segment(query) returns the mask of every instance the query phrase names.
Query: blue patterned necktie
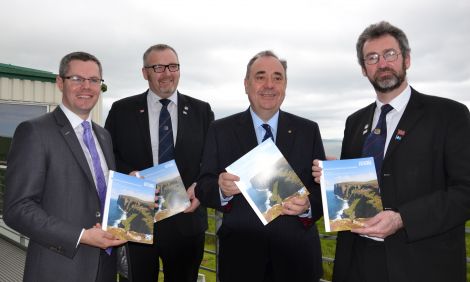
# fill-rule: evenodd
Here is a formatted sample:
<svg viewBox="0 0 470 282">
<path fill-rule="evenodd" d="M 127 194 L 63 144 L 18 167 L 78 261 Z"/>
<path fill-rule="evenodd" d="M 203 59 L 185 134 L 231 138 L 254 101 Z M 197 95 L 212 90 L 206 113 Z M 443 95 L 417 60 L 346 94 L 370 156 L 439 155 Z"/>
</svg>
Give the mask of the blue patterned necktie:
<svg viewBox="0 0 470 282">
<path fill-rule="evenodd" d="M 84 129 L 83 140 L 91 156 L 93 169 L 95 174 L 97 190 L 100 201 L 100 209 L 102 215 L 103 213 L 106 196 L 106 190 L 107 190 L 105 177 L 102 169 L 100 159 L 92 133 L 90 123 L 87 121 L 83 121 L 81 124 Z M 107 248 L 106 251 L 110 256 L 112 248 Z"/>
<path fill-rule="evenodd" d="M 381 169 L 384 156 L 384 152 L 386 140 L 387 132 L 386 119 L 386 115 L 394 108 L 390 105 L 386 104 L 381 107 L 381 111 L 377 125 L 375 129 L 370 132 L 365 141 L 363 146 L 362 155 L 364 157 L 373 157 L 374 159 L 377 176 L 379 183 L 381 178 Z"/>
<path fill-rule="evenodd" d="M 159 142 L 158 163 L 160 164 L 174 159 L 174 147 L 172 127 L 171 121 L 171 117 L 167 107 L 171 100 L 165 99 L 161 99 L 160 102 L 162 104 L 162 108 L 160 112 L 159 121 Z"/>
<path fill-rule="evenodd" d="M 273 135 L 271 129 L 270 125 L 268 124 L 262 124 L 262 126 L 265 130 L 266 131 L 264 136 L 262 140 L 262 142 L 263 142 L 269 138 L 270 138 L 274 141 Z"/>
</svg>

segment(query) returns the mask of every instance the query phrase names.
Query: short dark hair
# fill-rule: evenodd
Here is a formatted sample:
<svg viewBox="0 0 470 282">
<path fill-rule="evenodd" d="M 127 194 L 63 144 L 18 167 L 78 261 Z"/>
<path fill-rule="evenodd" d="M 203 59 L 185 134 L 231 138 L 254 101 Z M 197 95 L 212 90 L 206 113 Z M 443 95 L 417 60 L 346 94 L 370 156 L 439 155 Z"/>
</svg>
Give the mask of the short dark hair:
<svg viewBox="0 0 470 282">
<path fill-rule="evenodd" d="M 59 75 L 60 77 L 64 77 L 66 76 L 68 71 L 69 71 L 69 63 L 73 60 L 87 61 L 91 61 L 95 62 L 98 66 L 99 68 L 100 76 L 102 76 L 102 66 L 99 60 L 94 56 L 88 53 L 80 51 L 76 51 L 66 55 L 61 59 L 59 69 Z"/>
<path fill-rule="evenodd" d="M 248 79 L 251 67 L 256 60 L 262 57 L 273 57 L 280 61 L 280 62 L 283 67 L 287 77 L 287 71 L 286 73 L 287 67 L 287 61 L 283 59 L 279 59 L 279 58 L 273 51 L 269 50 L 265 50 L 258 53 L 255 56 L 251 58 L 247 65 L 245 79 Z"/>
<path fill-rule="evenodd" d="M 143 57 L 143 65 L 146 66 L 146 61 L 148 57 L 149 54 L 153 51 L 161 51 L 169 49 L 170 50 L 175 54 L 178 60 L 179 60 L 178 55 L 174 48 L 166 44 L 157 44 L 150 47 L 144 52 Z"/>
<path fill-rule="evenodd" d="M 365 68 L 365 65 L 363 55 L 363 48 L 366 41 L 384 36 L 385 35 L 390 35 L 398 41 L 401 53 L 403 57 L 407 57 L 410 53 L 410 49 L 407 37 L 403 31 L 397 27 L 396 27 L 385 21 L 382 21 L 375 24 L 370 25 L 362 32 L 357 41 L 356 45 L 357 57 L 358 61 L 362 68 Z"/>
</svg>

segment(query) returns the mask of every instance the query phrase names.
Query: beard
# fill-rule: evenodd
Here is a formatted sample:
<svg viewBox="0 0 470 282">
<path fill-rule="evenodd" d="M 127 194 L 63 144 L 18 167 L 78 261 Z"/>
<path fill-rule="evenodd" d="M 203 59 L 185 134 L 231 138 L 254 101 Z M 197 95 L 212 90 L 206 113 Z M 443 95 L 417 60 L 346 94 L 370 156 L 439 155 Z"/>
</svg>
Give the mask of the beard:
<svg viewBox="0 0 470 282">
<path fill-rule="evenodd" d="M 401 71 L 397 72 L 391 68 L 386 67 L 381 69 L 377 70 L 372 80 L 370 77 L 369 80 L 376 91 L 382 93 L 388 93 L 400 87 L 405 80 L 406 76 L 406 68 L 403 64 Z M 380 77 L 379 74 L 386 71 L 390 74 L 385 76 Z"/>
</svg>

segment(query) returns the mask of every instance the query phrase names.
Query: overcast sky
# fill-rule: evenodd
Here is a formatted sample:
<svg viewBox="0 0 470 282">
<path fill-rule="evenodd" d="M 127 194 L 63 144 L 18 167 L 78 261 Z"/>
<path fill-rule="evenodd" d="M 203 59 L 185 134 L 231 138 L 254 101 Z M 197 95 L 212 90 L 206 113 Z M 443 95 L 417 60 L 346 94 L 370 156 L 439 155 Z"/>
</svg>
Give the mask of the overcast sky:
<svg viewBox="0 0 470 282">
<path fill-rule="evenodd" d="M 59 60 L 67 53 L 80 50 L 89 52 L 97 56 L 103 64 L 105 82 L 109 89 L 104 95 L 104 120 L 113 101 L 145 91 L 148 85 L 141 73 L 143 51 L 155 43 L 168 43 L 178 51 L 181 67 L 180 92 L 210 102 L 217 119 L 246 109 L 249 104 L 242 85 L 247 61 L 259 51 L 269 49 L 288 61 L 288 83 L 286 97 L 282 109 L 318 122 L 323 138 L 342 138 L 345 119 L 349 114 L 374 101 L 375 95 L 368 81 L 363 77 L 356 61 L 355 44 L 358 36 L 368 24 L 386 20 L 404 30 L 410 42 L 411 52 L 411 67 L 408 72 L 408 80 L 413 87 L 424 93 L 451 98 L 470 106 L 470 0 L 408 0 L 388 1 L 366 0 L 325 0 L 291 1 L 263 0 L 213 1 L 207 0 L 161 1 L 157 0 L 111 1 L 50 1 L 1 0 L 0 33 L 0 62 L 58 73 Z"/>
</svg>

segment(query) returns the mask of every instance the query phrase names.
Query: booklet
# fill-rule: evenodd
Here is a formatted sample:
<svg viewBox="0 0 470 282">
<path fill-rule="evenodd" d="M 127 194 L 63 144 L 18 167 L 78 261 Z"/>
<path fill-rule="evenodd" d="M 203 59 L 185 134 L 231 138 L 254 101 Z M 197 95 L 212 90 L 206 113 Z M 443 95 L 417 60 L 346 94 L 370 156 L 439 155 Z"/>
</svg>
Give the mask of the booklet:
<svg viewBox="0 0 470 282">
<path fill-rule="evenodd" d="M 149 244 L 153 244 L 154 210 L 155 190 L 156 184 L 152 182 L 132 176 L 110 170 L 102 225 L 102 228 L 120 238 L 135 242 Z"/>
<path fill-rule="evenodd" d="M 376 215 L 383 210 L 373 157 L 363 158 L 326 161 L 320 161 L 319 165 L 322 169 L 322 175 L 320 179 L 325 227 L 326 232 L 347 230 L 362 227 L 365 220 Z"/>
<path fill-rule="evenodd" d="M 158 209 L 155 214 L 155 222 L 159 221 L 174 215 L 183 211 L 190 206 L 190 201 L 174 159 L 169 161 L 138 172 L 143 179 L 155 182 L 157 185 L 157 191 L 159 191 L 158 198 Z"/>
<path fill-rule="evenodd" d="M 226 168 L 226 171 L 240 177 L 240 181 L 236 183 L 240 190 L 263 224 L 266 225 L 280 215 L 282 210 L 282 203 L 288 201 L 295 196 L 307 197 L 310 194 L 306 188 L 272 140 L 269 138 L 250 151 Z"/>
</svg>

